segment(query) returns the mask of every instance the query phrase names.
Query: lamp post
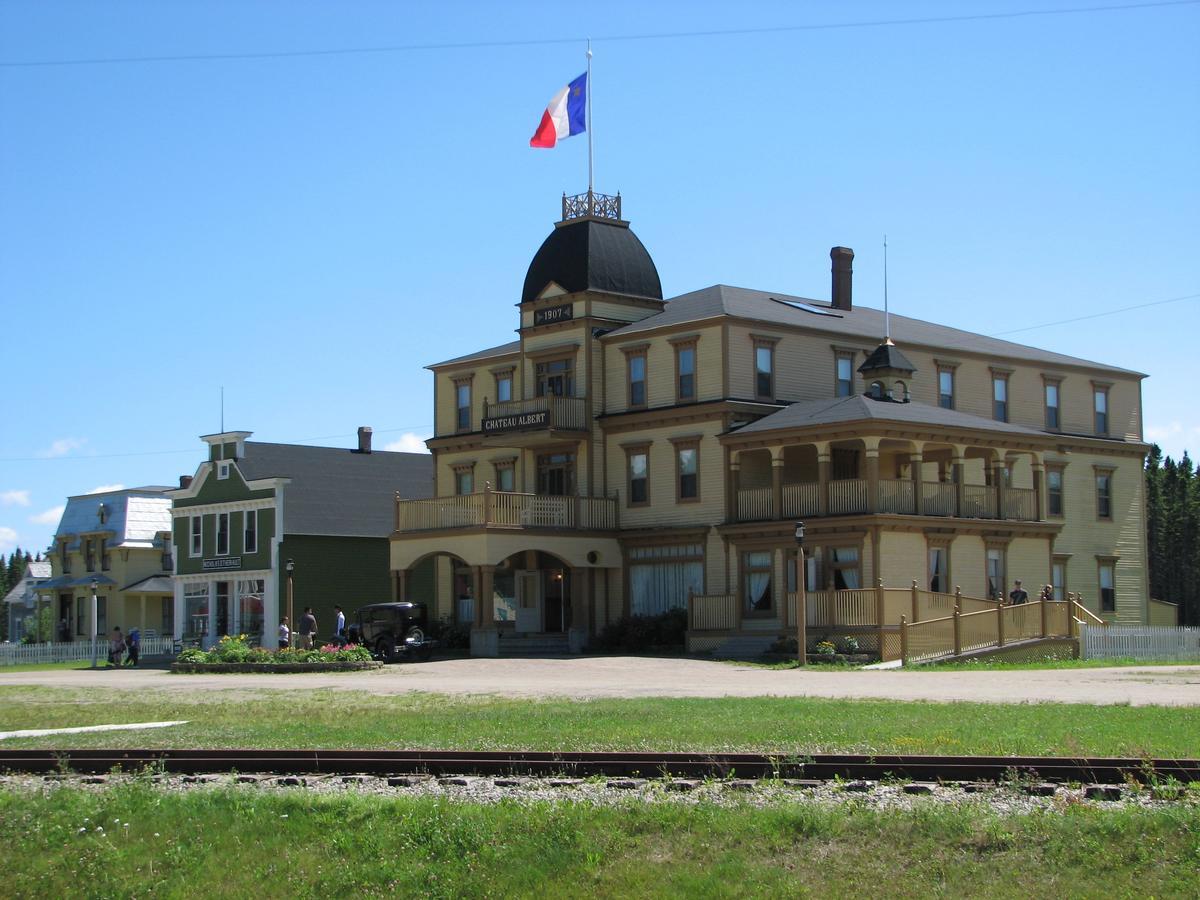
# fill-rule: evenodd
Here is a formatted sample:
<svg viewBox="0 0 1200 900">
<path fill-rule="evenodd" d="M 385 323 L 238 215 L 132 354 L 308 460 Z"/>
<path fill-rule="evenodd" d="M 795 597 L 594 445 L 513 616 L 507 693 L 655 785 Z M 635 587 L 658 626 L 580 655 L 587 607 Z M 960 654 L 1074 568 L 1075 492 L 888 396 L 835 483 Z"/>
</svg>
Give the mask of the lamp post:
<svg viewBox="0 0 1200 900">
<path fill-rule="evenodd" d="M 91 665 L 93 669 L 97 667 L 98 655 L 97 633 L 98 625 L 98 600 L 97 596 L 98 586 L 98 581 L 94 577 L 91 581 L 91 621 L 90 628 L 92 648 L 92 658 Z"/>
<path fill-rule="evenodd" d="M 295 566 L 293 559 L 289 558 L 286 562 L 285 566 L 287 577 L 287 617 L 289 630 L 295 628 L 295 624 L 293 616 L 293 577 Z M 294 646 L 294 642 L 290 642 L 288 646 Z"/>
<path fill-rule="evenodd" d="M 804 552 L 805 525 L 803 521 L 796 521 L 794 528 L 794 534 L 798 552 L 797 563 L 797 572 L 798 594 L 796 615 L 797 619 L 798 663 L 801 667 L 806 666 L 806 585 L 807 575 Z"/>
</svg>

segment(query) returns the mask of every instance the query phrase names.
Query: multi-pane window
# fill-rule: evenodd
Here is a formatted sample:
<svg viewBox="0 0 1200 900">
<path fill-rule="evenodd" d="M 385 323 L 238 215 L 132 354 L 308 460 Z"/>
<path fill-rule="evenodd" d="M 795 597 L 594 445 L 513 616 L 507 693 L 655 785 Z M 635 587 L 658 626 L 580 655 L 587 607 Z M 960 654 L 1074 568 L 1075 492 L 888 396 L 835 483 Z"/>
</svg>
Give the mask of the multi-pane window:
<svg viewBox="0 0 1200 900">
<path fill-rule="evenodd" d="M 1048 468 L 1046 472 L 1047 486 L 1047 499 L 1048 515 L 1061 518 L 1064 514 L 1064 471 L 1060 468 Z"/>
<path fill-rule="evenodd" d="M 649 502 L 648 479 L 648 450 L 643 448 L 628 452 L 628 496 L 630 505 L 641 505 Z"/>
<path fill-rule="evenodd" d="M 1060 384 L 1056 381 L 1047 381 L 1044 388 L 1045 392 L 1045 428 L 1057 431 L 1060 427 Z"/>
<path fill-rule="evenodd" d="M 87 572 L 95 572 L 95 560 L 93 539 L 87 537 L 84 541 L 85 568 Z"/>
<path fill-rule="evenodd" d="M 1112 473 L 1105 471 L 1097 471 L 1096 476 L 1097 517 L 1101 519 L 1112 519 Z"/>
<path fill-rule="evenodd" d="M 989 600 L 1003 600 L 1005 593 L 1005 565 L 1004 550 L 999 548 L 988 548 L 986 552 L 986 581 Z"/>
<path fill-rule="evenodd" d="M 199 557 L 202 553 L 202 516 L 190 516 L 190 557 Z"/>
<path fill-rule="evenodd" d="M 1067 564 L 1065 559 L 1056 557 L 1052 565 L 1051 576 L 1051 584 L 1053 592 L 1053 599 L 1057 601 L 1062 601 L 1066 599 L 1066 566 Z"/>
<path fill-rule="evenodd" d="M 955 377 L 954 370 L 949 368 L 940 368 L 938 371 L 938 403 L 941 408 L 950 409 L 954 409 L 955 397 L 954 383 Z"/>
<path fill-rule="evenodd" d="M 677 401 L 682 402 L 696 399 L 695 369 L 696 363 L 696 349 L 694 344 L 676 346 L 677 387 L 676 396 Z"/>
<path fill-rule="evenodd" d="M 505 492 L 511 492 L 515 490 L 515 468 L 512 462 L 495 464 L 496 489 Z"/>
<path fill-rule="evenodd" d="M 755 551 L 742 554 L 743 572 L 743 591 L 745 610 L 750 613 L 767 613 L 773 609 L 772 584 L 772 551 Z"/>
<path fill-rule="evenodd" d="M 1108 435 L 1108 388 L 1096 388 L 1094 391 L 1094 414 L 1095 432 L 1099 435 Z"/>
<path fill-rule="evenodd" d="M 929 547 L 929 590 L 938 593 L 949 593 L 949 548 L 942 546 Z"/>
<path fill-rule="evenodd" d="M 760 343 L 755 344 L 755 395 L 757 399 L 775 400 L 774 378 L 774 344 Z"/>
<path fill-rule="evenodd" d="M 1008 422 L 1008 375 L 994 374 L 992 379 L 993 389 L 993 419 L 997 421 Z"/>
<path fill-rule="evenodd" d="M 628 402 L 631 407 L 645 406 L 647 401 L 646 380 L 646 357 L 643 351 L 639 353 L 632 353 L 627 356 L 628 386 Z"/>
<path fill-rule="evenodd" d="M 454 469 L 455 489 L 456 495 L 465 495 L 473 493 L 473 467 L 465 466 Z"/>
<path fill-rule="evenodd" d="M 1111 561 L 1102 561 L 1099 565 L 1099 586 L 1102 612 L 1116 612 L 1115 598 L 1114 566 Z"/>
<path fill-rule="evenodd" d="M 838 353 L 835 365 L 836 388 L 835 397 L 849 397 L 853 391 L 853 357 L 847 353 Z"/>
<path fill-rule="evenodd" d="M 110 570 L 111 564 L 111 559 L 108 551 L 106 538 L 102 537 L 98 539 L 100 565 L 102 571 L 106 571 Z"/>
<path fill-rule="evenodd" d="M 676 447 L 678 474 L 678 500 L 693 500 L 699 498 L 698 471 L 698 447 L 694 445 Z"/>
<path fill-rule="evenodd" d="M 469 431 L 471 426 L 471 382 L 463 380 L 455 383 L 456 419 L 456 430 L 461 431 Z"/>
<path fill-rule="evenodd" d="M 535 365 L 536 396 L 541 396 L 574 397 L 574 358 L 564 358 L 539 362 Z"/>
<path fill-rule="evenodd" d="M 230 526 L 230 512 L 217 513 L 216 520 L 217 529 L 216 534 L 216 554 L 219 556 L 229 555 Z"/>
<path fill-rule="evenodd" d="M 845 546 L 841 547 L 831 547 L 829 551 L 829 565 L 833 588 L 838 590 L 857 589 L 862 588 L 859 547 L 855 546 Z"/>
<path fill-rule="evenodd" d="M 257 537 L 258 531 L 257 526 L 258 510 L 249 510 L 244 513 L 243 553 L 249 554 L 257 552 Z"/>
<path fill-rule="evenodd" d="M 575 457 L 573 453 L 557 452 L 553 453 L 541 454 L 537 457 L 537 493 L 555 496 L 572 496 L 575 492 Z"/>
<path fill-rule="evenodd" d="M 71 572 L 69 551 L 67 541 L 62 541 L 59 546 L 60 552 L 60 563 L 63 574 L 68 574 Z"/>
<path fill-rule="evenodd" d="M 506 402 L 512 400 L 512 390 L 513 380 L 511 371 L 496 374 L 496 393 L 498 402 Z"/>
</svg>

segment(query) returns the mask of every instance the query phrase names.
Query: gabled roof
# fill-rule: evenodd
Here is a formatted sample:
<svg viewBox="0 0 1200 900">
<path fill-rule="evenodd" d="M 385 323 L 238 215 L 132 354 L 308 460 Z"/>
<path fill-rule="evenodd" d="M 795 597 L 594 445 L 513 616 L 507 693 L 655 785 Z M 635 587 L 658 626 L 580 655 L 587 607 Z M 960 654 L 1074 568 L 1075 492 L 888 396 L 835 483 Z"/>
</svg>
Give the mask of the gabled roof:
<svg viewBox="0 0 1200 900">
<path fill-rule="evenodd" d="M 863 395 L 797 402 L 731 432 L 736 435 L 756 434 L 778 430 L 840 425 L 863 421 L 889 422 L 904 425 L 931 426 L 1027 436 L 1048 437 L 1047 433 L 1021 425 L 1000 422 L 990 419 L 919 402 L 896 402 L 876 399 Z"/>
<path fill-rule="evenodd" d="M 433 462 L 430 454 L 379 451 L 363 453 L 347 449 L 247 441 L 245 445 L 245 457 L 236 461 L 238 468 L 247 481 L 271 478 L 286 478 L 291 480 L 284 490 L 283 529 L 285 534 L 382 537 L 392 533 L 395 523 L 395 495 L 398 491 L 403 498 L 426 498 L 432 495 Z"/>
<path fill-rule="evenodd" d="M 608 333 L 602 340 L 609 341 L 632 337 L 653 329 L 728 316 L 822 332 L 838 338 L 877 343 L 885 331 L 885 313 L 881 310 L 856 305 L 849 311 L 833 309 L 829 303 L 778 293 L 759 291 L 725 285 L 715 285 L 670 299 L 662 311 Z M 1104 371 L 1144 377 L 1142 373 L 1032 347 L 925 321 L 893 314 L 889 317 L 891 336 L 899 344 L 909 347 L 929 347 L 1055 365 L 1079 366 Z"/>
</svg>

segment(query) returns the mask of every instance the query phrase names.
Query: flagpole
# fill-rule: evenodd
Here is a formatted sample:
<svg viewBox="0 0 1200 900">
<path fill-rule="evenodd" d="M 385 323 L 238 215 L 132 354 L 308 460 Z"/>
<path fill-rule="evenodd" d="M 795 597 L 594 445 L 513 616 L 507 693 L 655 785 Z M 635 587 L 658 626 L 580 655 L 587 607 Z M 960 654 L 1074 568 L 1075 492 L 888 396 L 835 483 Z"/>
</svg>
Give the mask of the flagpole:
<svg viewBox="0 0 1200 900">
<path fill-rule="evenodd" d="M 593 89 L 591 67 L 592 52 L 589 38 L 587 42 L 587 55 L 586 101 L 586 127 L 588 135 L 588 191 L 590 204 L 594 183 L 593 152 L 592 107 L 592 97 Z"/>
</svg>

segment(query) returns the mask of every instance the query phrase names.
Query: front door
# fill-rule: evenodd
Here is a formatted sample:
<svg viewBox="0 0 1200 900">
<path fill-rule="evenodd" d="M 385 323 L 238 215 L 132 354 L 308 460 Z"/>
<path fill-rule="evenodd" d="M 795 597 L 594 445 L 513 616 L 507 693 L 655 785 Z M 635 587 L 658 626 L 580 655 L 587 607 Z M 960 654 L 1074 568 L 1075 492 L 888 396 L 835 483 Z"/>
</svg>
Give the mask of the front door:
<svg viewBox="0 0 1200 900">
<path fill-rule="evenodd" d="M 537 632 L 542 630 L 543 595 L 541 573 L 535 570 L 530 570 L 516 572 L 517 604 L 515 631 L 520 632 Z"/>
<path fill-rule="evenodd" d="M 537 460 L 537 493 L 542 495 L 561 496 L 572 496 L 575 491 L 574 454 L 558 452 L 538 455 Z"/>
</svg>

